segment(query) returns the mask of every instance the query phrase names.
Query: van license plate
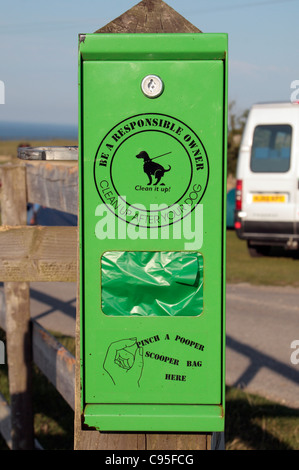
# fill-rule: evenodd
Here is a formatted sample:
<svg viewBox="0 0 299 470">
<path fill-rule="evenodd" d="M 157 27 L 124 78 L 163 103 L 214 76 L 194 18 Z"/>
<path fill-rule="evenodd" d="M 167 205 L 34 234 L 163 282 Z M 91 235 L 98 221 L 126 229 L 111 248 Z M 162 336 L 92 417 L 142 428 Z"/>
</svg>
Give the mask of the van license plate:
<svg viewBox="0 0 299 470">
<path fill-rule="evenodd" d="M 286 201 L 286 195 L 280 194 L 254 194 L 252 200 L 252 202 L 257 203 L 269 203 L 267 202 L 274 203 L 285 203 Z"/>
</svg>

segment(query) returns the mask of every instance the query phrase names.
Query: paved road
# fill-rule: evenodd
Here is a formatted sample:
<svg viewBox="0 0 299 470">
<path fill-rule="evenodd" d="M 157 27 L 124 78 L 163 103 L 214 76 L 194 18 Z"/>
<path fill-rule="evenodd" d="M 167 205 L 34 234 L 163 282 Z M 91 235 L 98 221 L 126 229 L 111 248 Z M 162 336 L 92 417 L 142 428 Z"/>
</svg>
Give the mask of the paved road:
<svg viewBox="0 0 299 470">
<path fill-rule="evenodd" d="M 291 353 L 295 351 L 290 347 L 293 340 L 299 340 L 299 289 L 288 287 L 270 287 L 260 286 L 256 287 L 244 284 L 227 286 L 227 373 L 226 380 L 227 384 L 241 387 L 278 401 L 289 406 L 299 408 L 299 366 L 291 363 Z"/>
<path fill-rule="evenodd" d="M 245 284 L 227 285 L 227 316 L 226 327 L 227 339 L 226 362 L 227 366 L 226 379 L 227 384 L 241 387 L 247 390 L 275 400 L 289 406 L 299 408 L 299 364 L 293 365 L 290 358 L 292 352 L 291 345 L 292 341 L 299 340 L 299 289 L 287 287 L 255 287 Z M 46 328 L 75 336 L 76 285 L 68 283 L 32 283 L 31 288 L 31 302 L 32 316 L 39 320 Z"/>
<path fill-rule="evenodd" d="M 49 330 L 56 331 L 71 336 L 75 337 L 76 296 L 76 283 L 70 283 L 56 282 L 50 283 L 40 282 L 30 283 L 30 301 L 31 315 L 44 327 Z"/>
</svg>

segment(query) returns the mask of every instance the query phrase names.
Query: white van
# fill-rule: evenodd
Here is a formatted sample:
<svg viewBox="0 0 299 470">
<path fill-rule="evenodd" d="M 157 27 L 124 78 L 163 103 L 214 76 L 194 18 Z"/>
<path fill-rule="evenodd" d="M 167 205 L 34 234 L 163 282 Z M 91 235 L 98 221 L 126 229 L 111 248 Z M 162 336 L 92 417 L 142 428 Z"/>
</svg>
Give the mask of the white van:
<svg viewBox="0 0 299 470">
<path fill-rule="evenodd" d="M 237 172 L 235 218 L 235 229 L 239 238 L 247 240 L 249 252 L 253 256 L 258 256 L 266 254 L 271 246 L 282 246 L 288 249 L 298 249 L 299 243 L 299 103 L 279 103 L 257 104 L 251 108 L 243 134 L 238 157 Z"/>
</svg>

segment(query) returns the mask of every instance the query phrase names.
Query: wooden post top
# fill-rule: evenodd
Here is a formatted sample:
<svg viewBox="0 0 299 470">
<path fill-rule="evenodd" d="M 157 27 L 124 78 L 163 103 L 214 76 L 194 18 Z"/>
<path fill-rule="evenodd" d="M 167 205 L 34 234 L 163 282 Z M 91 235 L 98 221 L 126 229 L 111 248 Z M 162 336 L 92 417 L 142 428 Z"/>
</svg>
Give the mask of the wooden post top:
<svg viewBox="0 0 299 470">
<path fill-rule="evenodd" d="M 162 0 L 142 0 L 142 1 L 123 14 L 95 32 L 96 33 L 201 33 L 201 31 L 173 9 Z"/>
</svg>

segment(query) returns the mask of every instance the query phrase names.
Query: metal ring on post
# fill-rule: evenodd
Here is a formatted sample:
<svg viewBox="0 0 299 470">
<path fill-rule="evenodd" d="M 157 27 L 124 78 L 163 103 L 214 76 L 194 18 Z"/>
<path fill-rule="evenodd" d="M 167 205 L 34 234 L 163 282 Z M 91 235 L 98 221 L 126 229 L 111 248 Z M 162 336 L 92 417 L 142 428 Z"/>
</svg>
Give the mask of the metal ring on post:
<svg viewBox="0 0 299 470">
<path fill-rule="evenodd" d="M 45 160 L 68 161 L 78 161 L 78 146 L 72 146 L 58 147 L 52 146 L 54 147 L 18 147 L 18 158 L 25 160 Z"/>
</svg>

